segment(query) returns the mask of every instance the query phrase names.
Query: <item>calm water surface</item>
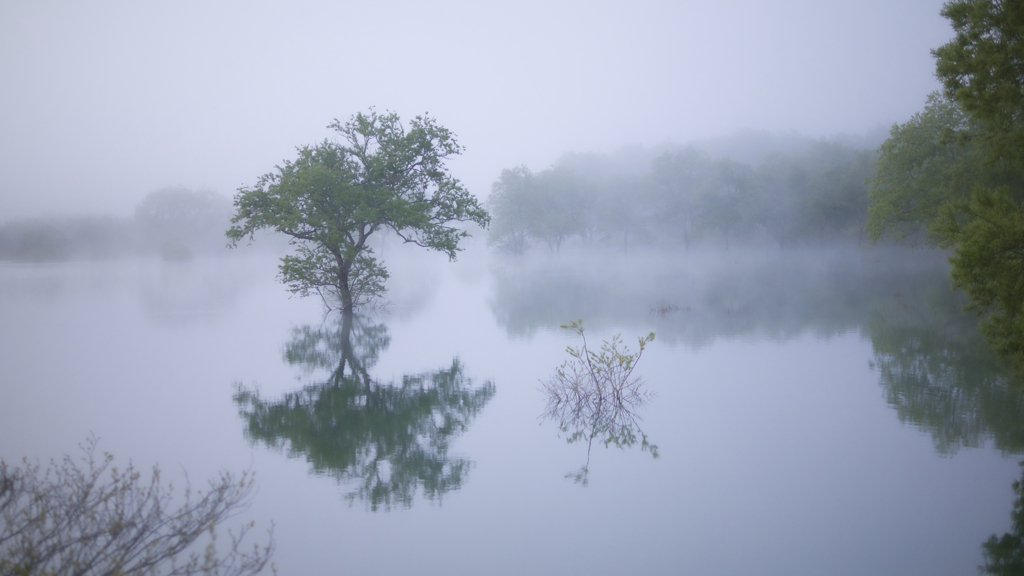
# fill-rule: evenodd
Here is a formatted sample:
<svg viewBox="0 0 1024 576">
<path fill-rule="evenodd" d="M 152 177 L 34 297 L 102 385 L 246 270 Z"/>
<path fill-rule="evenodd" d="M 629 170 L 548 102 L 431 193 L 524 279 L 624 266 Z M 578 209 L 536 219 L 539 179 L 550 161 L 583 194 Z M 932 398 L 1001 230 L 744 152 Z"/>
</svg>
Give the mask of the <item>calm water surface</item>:
<svg viewBox="0 0 1024 576">
<path fill-rule="evenodd" d="M 223 260 L 0 265 L 0 457 L 48 459 L 71 451 L 92 432 L 101 438 L 101 448 L 145 467 L 157 462 L 170 478 L 186 471 L 195 482 L 224 470 L 255 469 L 260 492 L 243 517 L 275 528 L 277 566 L 281 574 L 974 574 L 982 561 L 982 542 L 1009 530 L 1024 441 L 1024 407 L 949 287 L 942 255 L 874 250 L 779 250 L 587 255 L 569 252 L 522 261 L 467 254 L 459 263 L 390 248 L 391 306 L 349 322 L 323 315 L 319 301 L 294 299 L 274 279 L 274 260 L 237 253 Z M 558 325 L 581 317 L 591 349 L 618 333 L 636 351 L 636 337 L 656 332 L 636 370 L 649 394 L 628 413 L 631 423 L 611 436 L 624 447 L 586 441 L 606 414 L 585 413 L 574 428 L 543 417 L 550 404 L 542 388 L 580 339 Z"/>
</svg>

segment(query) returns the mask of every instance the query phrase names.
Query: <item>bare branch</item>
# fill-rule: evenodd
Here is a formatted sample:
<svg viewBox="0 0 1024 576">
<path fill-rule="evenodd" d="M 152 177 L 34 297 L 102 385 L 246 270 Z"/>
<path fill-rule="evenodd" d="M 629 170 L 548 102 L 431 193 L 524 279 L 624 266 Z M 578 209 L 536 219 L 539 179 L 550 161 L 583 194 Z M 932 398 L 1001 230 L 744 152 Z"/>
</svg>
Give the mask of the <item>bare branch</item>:
<svg viewBox="0 0 1024 576">
<path fill-rule="evenodd" d="M 112 455 L 97 456 L 97 439 L 93 436 L 81 446 L 83 454 L 77 459 L 67 456 L 43 469 L 25 459 L 19 469 L 0 460 L 0 574 L 100 575 L 164 574 L 178 576 L 213 573 L 230 576 L 252 575 L 266 567 L 274 547 L 272 532 L 264 545 L 254 545 L 250 550 L 244 541 L 254 524 L 242 525 L 237 532 L 229 531 L 227 553 L 217 553 L 215 528 L 250 504 L 254 488 L 252 472 L 243 472 L 238 478 L 226 472 L 210 482 L 206 491 L 193 491 L 187 482 L 183 496 L 176 497 L 171 486 L 162 485 L 158 468 L 154 467 L 148 480 L 130 463 L 123 470 L 113 465 Z"/>
</svg>

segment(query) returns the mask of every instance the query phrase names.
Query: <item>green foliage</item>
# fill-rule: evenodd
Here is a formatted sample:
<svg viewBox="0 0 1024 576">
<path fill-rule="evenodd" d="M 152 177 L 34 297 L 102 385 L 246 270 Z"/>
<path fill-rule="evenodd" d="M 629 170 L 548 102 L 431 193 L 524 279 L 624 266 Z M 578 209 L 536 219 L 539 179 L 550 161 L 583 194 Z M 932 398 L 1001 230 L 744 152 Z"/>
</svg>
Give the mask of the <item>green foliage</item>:
<svg viewBox="0 0 1024 576">
<path fill-rule="evenodd" d="M 914 115 L 906 124 L 893 126 L 888 140 L 880 147 L 875 176 L 870 188 L 867 230 L 873 243 L 887 238 L 899 241 L 918 239 L 926 231 L 925 241 L 933 245 L 949 246 L 955 241 L 936 226 L 941 215 L 952 206 L 967 199 L 974 185 L 997 185 L 1014 177 L 1011 173 L 988 161 L 989 152 L 984 143 L 978 140 L 979 127 L 968 118 L 957 104 L 938 93 L 929 95 L 925 111 Z"/>
<path fill-rule="evenodd" d="M 592 235 L 601 237 L 610 244 L 621 244 L 624 250 L 628 250 L 631 239 L 634 243 L 647 242 L 653 239 L 655 233 L 651 224 L 653 218 L 652 187 L 649 179 L 638 175 L 614 175 L 605 180 L 591 184 L 593 201 L 589 206 L 580 201 L 579 205 L 586 206 L 593 214 L 579 219 L 592 225 L 588 228 L 581 228 L 577 234 L 585 231 L 588 237 Z"/>
<path fill-rule="evenodd" d="M 503 170 L 499 180 L 492 185 L 492 195 L 487 199 L 496 219 L 487 242 L 500 251 L 520 255 L 527 247 L 529 238 L 542 243 L 552 250 L 558 250 L 567 238 L 583 234 L 587 224 L 585 217 L 589 202 L 584 190 L 585 185 L 570 168 L 561 168 L 546 170 L 536 175 L 524 166 Z"/>
<path fill-rule="evenodd" d="M 370 510 L 410 507 L 418 491 L 430 500 L 441 500 L 447 492 L 458 489 L 465 481 L 473 464 L 472 460 L 448 455 L 449 444 L 463 432 L 495 394 L 495 385 L 489 381 L 477 387 L 464 374 L 464 366 L 455 358 L 449 367 L 420 374 L 403 376 L 399 382 L 384 383 L 371 378 L 369 371 L 390 341 L 385 325 L 369 325 L 349 314 L 343 314 L 340 327 L 326 328 L 297 328 L 285 350 L 285 359 L 308 373 L 323 369 L 332 370 L 328 379 L 289 393 L 278 401 L 264 399 L 257 391 L 239 387 L 235 400 L 246 423 L 246 436 L 252 441 L 287 450 L 291 456 L 303 455 L 318 474 L 326 474 L 356 488 L 345 497 L 364 501 Z"/>
<path fill-rule="evenodd" d="M 1021 261 L 1024 238 L 1024 43 L 1024 8 L 1017 3 L 986 0 L 955 0 L 947 3 L 941 13 L 950 20 L 956 34 L 955 39 L 933 51 L 937 59 L 936 75 L 943 81 L 945 98 L 933 94 L 925 111 L 903 126 L 894 127 L 891 137 L 883 146 L 872 196 L 869 231 L 874 241 L 886 236 L 902 240 L 918 227 L 927 227 L 931 243 L 953 249 L 951 277 L 955 288 L 963 288 L 970 298 L 969 307 L 986 318 L 981 327 L 995 348 L 1024 372 L 1024 266 Z"/>
<path fill-rule="evenodd" d="M 599 352 L 591 352 L 587 346 L 582 320 L 577 320 L 561 327 L 577 333 L 584 340 L 581 347 L 568 346 L 566 350 L 571 358 L 557 368 L 554 376 L 542 386 L 549 400 L 544 417 L 557 421 L 560 431 L 566 434 L 567 442 L 585 441 L 587 445 L 587 461 L 580 471 L 566 475 L 585 486 L 588 481 L 590 451 L 595 438 L 607 446 L 627 448 L 636 444 L 639 434 L 642 450 L 649 450 L 654 458 L 658 458 L 658 447 L 649 442 L 639 426 L 637 412 L 650 396 L 643 388 L 643 381 L 632 374 L 645 348 L 656 337 L 653 332 L 638 340 L 639 350 L 634 354 L 622 345 L 618 335 L 603 343 Z"/>
<path fill-rule="evenodd" d="M 286 258 L 281 265 L 281 278 L 293 292 L 305 295 L 315 291 L 327 301 L 340 301 L 342 310 L 350 311 L 356 306 L 381 294 L 387 274 L 375 259 L 366 239 L 379 230 L 389 229 L 406 242 L 443 252 L 454 261 L 460 240 L 469 234 L 451 223 L 473 222 L 486 227 L 490 216 L 458 181 L 447 173 L 445 162 L 462 151 L 453 134 L 429 117 L 418 116 L 405 127 L 395 113 L 379 114 L 374 111 L 356 114 L 344 123 L 336 120 L 329 126 L 340 134 L 345 143 L 327 142 L 299 148 L 297 158 L 260 177 L 255 187 L 241 188 L 235 198 L 236 211 L 227 234 L 233 244 L 265 228 L 290 236 L 298 254 Z"/>
<path fill-rule="evenodd" d="M 587 224 L 586 217 L 590 199 L 586 196 L 585 184 L 572 168 L 557 167 L 553 169 L 544 171 L 536 176 L 535 181 L 539 188 L 538 192 L 540 197 L 539 208 L 531 226 L 531 235 L 542 241 L 552 250 L 559 250 L 563 242 L 570 237 L 583 234 Z"/>
<path fill-rule="evenodd" d="M 950 21 L 955 33 L 953 40 L 933 51 L 936 61 L 936 74 L 942 82 L 947 98 L 958 103 L 967 114 L 984 128 L 984 138 L 995 156 L 1019 161 L 1024 155 L 1024 45 L 1024 7 L 1019 2 L 994 0 L 953 0 L 946 3 L 940 13 Z"/>
<path fill-rule="evenodd" d="M 972 0 L 960 0 L 947 3 L 942 12 L 951 22 L 956 33 L 955 39 L 936 50 L 937 72 L 949 97 L 956 100 L 980 127 L 969 138 L 987 151 L 986 162 L 977 166 L 983 174 L 998 173 L 1002 179 L 975 178 L 969 197 L 950 204 L 939 221 L 939 228 L 954 248 L 951 277 L 955 286 L 964 289 L 970 297 L 970 307 L 986 318 L 981 328 L 997 350 L 1011 360 L 1024 375 L 1024 246 L 1024 76 L 1024 8 L 1019 3 Z"/>
<path fill-rule="evenodd" d="M 537 199 L 534 193 L 533 176 L 527 167 L 521 166 L 503 170 L 499 178 L 492 186 L 492 192 L 488 199 L 488 207 L 494 219 L 488 235 L 488 244 L 500 251 L 515 254 L 522 254 L 528 245 L 528 237 L 530 233 L 530 223 L 535 218 L 534 213 L 537 208 Z"/>
<path fill-rule="evenodd" d="M 503 171 L 488 200 L 496 216 L 489 243 L 502 251 L 521 253 L 532 241 L 556 250 L 573 236 L 587 242 L 597 239 L 626 248 L 631 244 L 656 242 L 687 247 L 700 240 L 722 243 L 771 239 L 783 245 L 809 240 L 861 238 L 868 204 L 866 182 L 873 175 L 872 152 L 829 141 L 810 142 L 807 154 L 793 157 L 776 154 L 757 167 L 727 159 L 716 159 L 692 148 L 662 154 L 650 161 L 646 171 L 617 173 L 602 166 L 610 161 L 597 155 L 565 157 L 553 167 L 535 174 L 523 167 Z"/>
<path fill-rule="evenodd" d="M 809 228 L 803 232 L 808 236 L 861 237 L 866 223 L 868 204 L 868 184 L 874 177 L 874 151 L 858 150 L 833 142 L 821 141 L 814 146 L 804 163 L 809 174 L 809 191 L 803 223 Z"/>
<path fill-rule="evenodd" d="M 664 154 L 655 159 L 652 164 L 651 175 L 655 191 L 655 222 L 659 227 L 671 231 L 671 237 L 679 236 L 685 248 L 689 248 L 694 237 L 698 220 L 699 195 L 704 188 L 707 177 L 705 166 L 711 161 L 707 155 L 692 148 L 688 148 L 676 154 Z"/>
<path fill-rule="evenodd" d="M 754 186 L 753 169 L 748 165 L 729 160 L 718 160 L 709 165 L 710 177 L 707 183 L 707 188 L 701 198 L 701 220 L 697 228 L 705 235 L 718 236 L 728 246 L 730 240 L 750 232 L 753 200 L 752 193 Z"/>
<path fill-rule="evenodd" d="M 1012 199 L 1009 191 L 1004 188 L 987 189 L 978 187 L 967 202 L 963 203 L 959 210 L 950 209 L 940 221 L 940 228 L 944 234 L 957 241 L 957 249 L 949 259 L 952 265 L 951 276 L 954 288 L 962 288 L 970 297 L 968 308 L 985 317 L 980 328 L 998 352 L 1012 361 L 1019 371 L 1024 375 L 1024 206 Z"/>
<path fill-rule="evenodd" d="M 245 473 L 237 479 L 227 473 L 210 482 L 207 492 L 185 490 L 183 498 L 176 498 L 172 488 L 162 486 L 159 471 L 155 466 L 148 482 L 130 463 L 124 470 L 113 466 L 109 453 L 97 458 L 95 438 L 83 445 L 83 456 L 76 460 L 69 456 L 45 469 L 26 460 L 19 469 L 0 460 L 0 574 L 9 575 L 177 575 L 210 574 L 231 575 L 256 574 L 265 567 L 273 550 L 273 541 L 248 549 L 242 543 L 253 524 L 243 525 L 238 533 L 229 533 L 230 544 L 226 555 L 219 555 L 215 546 L 215 527 L 248 505 L 254 489 L 251 474 Z M 202 554 L 188 551 L 205 539 L 209 540 Z"/>
</svg>

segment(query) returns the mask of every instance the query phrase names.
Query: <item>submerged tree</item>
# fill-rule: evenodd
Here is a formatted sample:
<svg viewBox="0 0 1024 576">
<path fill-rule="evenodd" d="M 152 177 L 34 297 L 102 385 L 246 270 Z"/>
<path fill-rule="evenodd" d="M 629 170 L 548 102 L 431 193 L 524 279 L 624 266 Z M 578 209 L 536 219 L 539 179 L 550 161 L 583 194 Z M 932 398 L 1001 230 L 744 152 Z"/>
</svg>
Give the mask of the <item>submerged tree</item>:
<svg viewBox="0 0 1024 576">
<path fill-rule="evenodd" d="M 411 505 L 418 491 L 429 499 L 441 499 L 445 493 L 460 488 L 473 464 L 469 459 L 449 456 L 449 446 L 492 398 L 496 388 L 490 380 L 477 388 L 464 374 L 464 366 L 455 358 L 448 368 L 402 377 L 401 382 L 381 383 L 368 375 L 380 352 L 387 347 L 390 340 L 384 325 L 369 325 L 348 314 L 342 316 L 341 325 L 331 329 L 297 328 L 284 354 L 287 361 L 309 371 L 326 368 L 334 370 L 325 381 L 307 386 L 276 401 L 264 400 L 258 392 L 240 387 L 235 399 L 246 422 L 246 435 L 252 441 L 287 450 L 291 455 L 304 455 L 316 473 L 331 475 L 340 482 L 357 486 L 346 498 L 363 500 L 371 510 Z"/>
<path fill-rule="evenodd" d="M 253 524 L 243 525 L 237 533 L 230 533 L 227 554 L 217 553 L 214 528 L 246 507 L 253 493 L 252 475 L 244 472 L 239 479 L 223 472 L 218 480 L 211 480 L 206 491 L 185 490 L 183 499 L 175 497 L 172 487 L 162 485 L 159 471 L 155 466 L 148 481 L 130 464 L 122 469 L 112 466 L 112 455 L 97 456 L 95 438 L 83 444 L 83 454 L 78 460 L 69 456 L 44 468 L 25 460 L 21 469 L 0 461 L 0 575 L 187 575 L 200 574 L 245 575 L 258 573 L 265 567 L 273 550 L 273 541 L 250 548 L 243 542 Z M 203 554 L 195 545 L 208 541 Z"/>
<path fill-rule="evenodd" d="M 586 487 L 588 480 L 591 449 L 595 438 L 606 446 L 631 447 L 640 439 L 642 451 L 649 450 L 654 458 L 658 458 L 658 447 L 649 442 L 639 425 L 637 413 L 649 397 L 649 393 L 643 390 L 643 381 L 632 374 L 647 344 L 653 341 L 655 336 L 653 332 L 638 340 L 639 349 L 634 355 L 625 346 L 621 348 L 618 334 L 609 342 L 603 342 L 600 352 L 591 352 L 587 346 L 582 321 L 578 320 L 563 326 L 579 335 L 584 340 L 581 347 L 566 347 L 571 359 L 562 364 L 551 379 L 544 383 L 542 389 L 547 394 L 548 402 L 544 417 L 556 421 L 561 432 L 565 434 L 568 444 L 584 440 L 587 444 L 587 461 L 579 471 L 566 475 Z"/>
<path fill-rule="evenodd" d="M 396 113 L 379 114 L 372 110 L 368 113 L 358 113 L 344 123 L 336 120 L 329 126 L 341 135 L 345 143 L 327 142 L 298 148 L 298 158 L 259 178 L 255 187 L 241 188 L 234 201 L 236 211 L 227 234 L 233 244 L 265 228 L 291 236 L 298 253 L 283 258 L 279 276 L 295 294 L 319 294 L 326 302 L 338 302 L 345 312 L 383 293 L 388 271 L 375 259 L 366 239 L 376 232 L 388 228 L 404 241 L 444 253 L 454 261 L 460 240 L 469 234 L 453 223 L 472 222 L 486 227 L 490 217 L 474 198 L 447 170 L 445 162 L 463 151 L 454 134 L 427 116 L 417 116 L 405 129 Z"/>
</svg>

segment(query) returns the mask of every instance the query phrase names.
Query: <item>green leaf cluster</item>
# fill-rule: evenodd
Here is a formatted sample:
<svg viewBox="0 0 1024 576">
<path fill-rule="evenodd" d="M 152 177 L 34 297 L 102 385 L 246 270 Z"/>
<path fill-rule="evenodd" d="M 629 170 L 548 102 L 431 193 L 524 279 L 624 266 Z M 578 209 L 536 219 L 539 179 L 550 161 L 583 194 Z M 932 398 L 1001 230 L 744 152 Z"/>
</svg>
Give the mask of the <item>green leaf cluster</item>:
<svg viewBox="0 0 1024 576">
<path fill-rule="evenodd" d="M 872 243 L 888 238 L 899 241 L 924 242 L 933 245 L 949 245 L 950 238 L 936 230 L 935 225 L 943 211 L 952 203 L 969 197 L 970 189 L 980 178 L 986 181 L 998 180 L 1002 175 L 997 171 L 984 169 L 988 153 L 984 146 L 973 137 L 979 130 L 956 103 L 937 92 L 929 95 L 925 109 L 903 124 L 893 126 L 889 137 L 879 149 L 875 176 L 870 185 L 867 230 Z"/>
<path fill-rule="evenodd" d="M 954 287 L 963 289 L 970 297 L 968 309 L 986 317 L 980 328 L 996 351 L 1012 362 L 1024 374 L 1024 208 L 1007 188 L 987 188 L 977 187 L 968 202 L 963 203 L 958 217 L 951 209 L 941 221 L 938 228 L 950 237 L 958 240 L 956 251 L 949 259 L 952 265 L 951 276 Z"/>
</svg>

